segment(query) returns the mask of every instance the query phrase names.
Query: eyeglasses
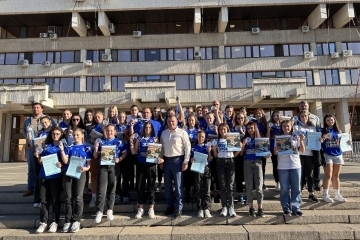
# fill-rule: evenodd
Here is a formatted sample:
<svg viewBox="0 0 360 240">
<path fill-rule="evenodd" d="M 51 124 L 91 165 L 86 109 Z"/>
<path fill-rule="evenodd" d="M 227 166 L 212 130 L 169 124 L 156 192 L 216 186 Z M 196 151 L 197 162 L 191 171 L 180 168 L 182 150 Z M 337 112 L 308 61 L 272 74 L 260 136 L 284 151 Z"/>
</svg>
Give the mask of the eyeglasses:
<svg viewBox="0 0 360 240">
<path fill-rule="evenodd" d="M 60 133 L 52 133 L 52 135 L 56 136 L 60 136 L 62 134 Z"/>
<path fill-rule="evenodd" d="M 243 117 L 239 117 L 241 118 L 237 118 L 237 120 L 246 119 Z"/>
<path fill-rule="evenodd" d="M 72 119 L 72 121 L 80 121 L 80 119 L 78 118 L 74 119 L 76 118 Z"/>
</svg>

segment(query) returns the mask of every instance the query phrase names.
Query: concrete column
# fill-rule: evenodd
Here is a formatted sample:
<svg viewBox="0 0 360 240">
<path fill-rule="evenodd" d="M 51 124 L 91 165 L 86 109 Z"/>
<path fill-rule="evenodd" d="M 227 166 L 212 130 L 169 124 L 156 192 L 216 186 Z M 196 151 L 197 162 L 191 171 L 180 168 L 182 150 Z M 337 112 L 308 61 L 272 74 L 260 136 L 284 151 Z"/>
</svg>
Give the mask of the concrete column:
<svg viewBox="0 0 360 240">
<path fill-rule="evenodd" d="M 81 63 L 85 61 L 86 59 L 87 61 L 86 57 L 87 59 L 87 50 L 86 49 L 82 49 L 80 52 L 80 61 Z"/>
<path fill-rule="evenodd" d="M 221 73 L 219 74 L 220 76 L 220 88 L 226 88 L 226 73 Z"/>
<path fill-rule="evenodd" d="M 313 69 L 313 79 L 314 85 L 320 85 L 320 77 L 319 70 L 317 69 Z"/>
<path fill-rule="evenodd" d="M 104 109 L 105 121 L 108 117 L 107 118 L 108 115 L 109 107 L 105 107 Z"/>
<path fill-rule="evenodd" d="M 3 162 L 9 162 L 10 160 L 10 146 L 11 140 L 10 142 L 12 125 L 11 123 L 12 121 L 11 116 L 13 115 L 9 112 L 5 114 L 5 130 L 4 137 L 8 139 L 4 139 L 3 152 Z"/>
<path fill-rule="evenodd" d="M 110 36 L 111 34 L 109 28 L 109 24 L 110 22 L 105 12 L 98 12 L 98 26 L 103 34 L 105 35 L 103 36 Z"/>
<path fill-rule="evenodd" d="M 219 57 L 219 59 L 224 59 L 225 57 L 225 47 L 223 46 L 219 46 L 219 51 L 218 49 L 219 53 L 218 51 Z"/>
<path fill-rule="evenodd" d="M 3 154 L 5 138 L 5 121 L 2 120 L 6 119 L 2 116 L 4 115 L 1 111 L 0 114 L 0 162 L 3 162 Z M 1 33 L 1 28 L 0 31 Z"/>
<path fill-rule="evenodd" d="M 341 28 L 345 25 L 355 17 L 354 6 L 353 8 L 353 3 L 346 3 L 343 7 L 336 12 L 332 17 L 333 25 L 336 28 Z"/>
<path fill-rule="evenodd" d="M 343 49 L 342 48 L 342 43 L 340 42 L 335 42 L 335 48 L 336 52 L 341 53 L 342 53 Z"/>
<path fill-rule="evenodd" d="M 108 89 L 111 89 L 111 76 L 107 75 L 106 77 L 105 75 L 105 79 L 104 90 L 106 85 Z"/>
<path fill-rule="evenodd" d="M 327 13 L 326 4 L 319 4 L 307 18 L 308 26 L 313 30 L 319 27 L 327 18 Z"/>
<path fill-rule="evenodd" d="M 201 89 L 202 87 L 202 85 L 201 74 L 195 74 L 195 88 L 197 89 Z"/>
<path fill-rule="evenodd" d="M 202 22 L 201 9 L 199 8 L 195 8 L 194 13 L 194 32 L 195 34 L 200 33 L 201 23 Z"/>
<path fill-rule="evenodd" d="M 219 12 L 218 23 L 218 32 L 220 33 L 224 33 L 226 29 L 228 22 L 228 8 L 226 7 L 222 7 Z"/>
<path fill-rule="evenodd" d="M 86 108 L 79 108 L 78 113 L 79 111 L 79 115 L 83 118 L 84 121 L 85 117 Z"/>
<path fill-rule="evenodd" d="M 346 80 L 345 69 L 341 69 L 343 68 L 339 69 L 339 75 L 340 81 L 340 85 L 344 85 L 346 84 Z"/>
<path fill-rule="evenodd" d="M 317 55 L 317 51 L 316 42 L 310 42 L 310 51 L 312 51 L 315 57 Z"/>
<path fill-rule="evenodd" d="M 80 15 L 78 12 L 72 12 L 72 18 L 71 25 L 73 29 L 77 32 L 80 37 L 86 37 L 87 33 L 87 29 L 85 25 L 86 24 L 84 20 Z"/>
<path fill-rule="evenodd" d="M 80 76 L 80 90 L 81 92 L 85 92 L 86 90 L 86 76 Z"/>
<path fill-rule="evenodd" d="M 318 116 L 320 120 L 321 123 L 323 120 L 323 106 L 321 101 L 314 101 L 316 102 L 309 103 L 309 111 L 313 114 Z"/>
<path fill-rule="evenodd" d="M 343 99 L 339 101 L 341 102 L 336 103 L 335 106 L 336 119 L 337 119 L 339 126 L 342 132 L 347 133 L 349 133 L 350 129 L 350 121 L 349 108 L 348 103 L 346 99 Z"/>
</svg>

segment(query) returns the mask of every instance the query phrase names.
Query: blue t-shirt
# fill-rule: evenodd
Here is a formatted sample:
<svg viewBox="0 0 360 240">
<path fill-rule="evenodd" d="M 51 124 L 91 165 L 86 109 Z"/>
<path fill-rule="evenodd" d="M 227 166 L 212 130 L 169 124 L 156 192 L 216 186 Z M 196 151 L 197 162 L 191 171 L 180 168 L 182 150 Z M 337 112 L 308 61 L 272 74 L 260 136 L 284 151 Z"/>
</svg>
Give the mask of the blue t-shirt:
<svg viewBox="0 0 360 240">
<path fill-rule="evenodd" d="M 241 126 L 237 125 L 239 126 L 234 126 L 231 128 L 230 129 L 231 132 L 239 132 L 241 136 L 241 132 L 238 130 L 241 128 L 243 132 L 246 132 L 246 125 Z"/>
<path fill-rule="evenodd" d="M 329 135 L 330 136 L 331 134 L 331 138 L 326 138 L 322 144 L 322 147 L 325 153 L 332 156 L 339 156 L 342 154 L 342 150 L 340 148 L 340 141 L 338 137 L 338 132 L 334 129 L 328 129 L 329 134 L 328 132 L 325 136 Z"/>
<path fill-rule="evenodd" d="M 207 124 L 206 123 L 206 119 L 202 117 L 198 117 L 198 121 L 200 129 L 205 129 L 205 128 Z"/>
<path fill-rule="evenodd" d="M 126 146 L 122 141 L 114 137 L 115 138 L 108 140 L 110 139 L 101 139 L 99 142 L 99 146 L 98 151 L 101 155 L 101 152 L 102 146 L 111 146 L 115 145 L 115 158 L 119 158 L 120 154 L 121 154 L 127 151 Z M 100 165 L 101 158 L 99 155 L 99 163 Z"/>
<path fill-rule="evenodd" d="M 138 119 L 134 125 L 134 133 L 136 133 L 140 136 L 142 134 L 142 130 L 144 125 L 147 120 L 139 119 Z M 156 138 L 157 136 L 158 138 L 160 134 L 161 136 L 162 128 L 161 124 L 157 121 L 153 120 L 149 119 L 151 120 L 148 120 L 151 124 L 154 130 Z M 130 127 L 131 126 L 127 127 L 130 128 Z"/>
<path fill-rule="evenodd" d="M 82 158 L 85 160 L 83 166 L 86 167 L 86 161 L 91 161 L 92 155 L 93 153 L 91 147 L 87 145 L 83 144 L 75 145 L 75 144 L 68 147 L 68 158 L 70 163 L 70 157 L 74 156 Z M 65 165 L 65 169 L 67 169 L 69 163 Z"/>
<path fill-rule="evenodd" d="M 190 139 L 191 144 L 194 144 L 196 142 L 197 138 L 198 129 L 196 128 L 195 128 L 191 130 L 188 128 L 186 128 L 185 131 L 187 132 Z"/>
<path fill-rule="evenodd" d="M 139 148 L 137 152 L 138 160 L 139 162 L 146 163 L 146 156 L 148 148 L 148 144 L 151 143 L 155 143 L 155 139 L 154 137 L 150 137 L 148 138 L 142 138 L 139 143 Z"/>
<path fill-rule="evenodd" d="M 259 132 L 261 136 L 264 136 L 264 130 L 263 125 L 261 121 L 259 121 L 261 122 L 257 121 L 257 125 Z"/>
<path fill-rule="evenodd" d="M 204 145 L 196 145 L 192 148 L 190 157 L 193 158 L 194 156 L 194 152 L 200 152 L 198 153 L 208 154 L 207 148 L 208 148 L 206 144 L 202 144 Z M 207 165 L 211 163 L 210 162 L 208 158 Z"/>
<path fill-rule="evenodd" d="M 232 122 L 232 117 L 229 117 L 224 114 L 223 117 L 226 121 L 226 122 L 230 129 L 232 129 L 233 125 Z"/>
<path fill-rule="evenodd" d="M 67 129 L 68 128 L 68 124 L 67 124 L 63 121 L 64 122 L 60 122 L 59 127 L 63 129 Z"/>
<path fill-rule="evenodd" d="M 251 141 L 248 141 L 244 148 L 244 154 L 245 152 L 244 156 L 245 160 L 252 160 L 252 161 L 260 159 L 260 157 L 256 156 L 255 147 L 255 139 L 253 138 L 251 138 Z"/>
<path fill-rule="evenodd" d="M 114 118 L 109 119 L 111 118 L 108 119 L 108 124 L 117 124 L 117 121 L 116 117 Z"/>
<path fill-rule="evenodd" d="M 273 136 L 274 136 L 271 140 L 270 138 L 270 151 L 273 151 L 275 146 L 275 136 L 276 136 L 280 134 L 280 125 L 275 125 L 274 123 L 272 127 L 271 127 L 273 131 Z"/>
<path fill-rule="evenodd" d="M 37 137 L 42 137 L 46 136 L 47 137 L 49 135 L 50 131 L 47 132 L 43 129 L 41 130 L 37 133 Z"/>
<path fill-rule="evenodd" d="M 41 156 L 47 156 L 53 154 L 57 154 L 58 158 L 58 161 L 62 163 L 61 156 L 61 152 L 59 146 L 52 143 L 50 144 L 46 144 L 41 154 Z M 42 179 L 52 179 L 59 178 L 61 177 L 61 173 L 52 175 L 50 176 L 46 176 L 45 173 L 44 168 L 42 163 L 41 166 L 39 174 L 39 178 Z M 68 148 L 64 148 L 65 155 L 68 155 Z"/>
<path fill-rule="evenodd" d="M 206 140 L 207 142 L 209 138 L 209 134 L 214 135 L 216 135 L 216 139 L 218 137 L 216 133 L 215 128 L 218 126 L 213 125 L 213 129 L 212 129 L 206 125 L 205 128 Z"/>
</svg>

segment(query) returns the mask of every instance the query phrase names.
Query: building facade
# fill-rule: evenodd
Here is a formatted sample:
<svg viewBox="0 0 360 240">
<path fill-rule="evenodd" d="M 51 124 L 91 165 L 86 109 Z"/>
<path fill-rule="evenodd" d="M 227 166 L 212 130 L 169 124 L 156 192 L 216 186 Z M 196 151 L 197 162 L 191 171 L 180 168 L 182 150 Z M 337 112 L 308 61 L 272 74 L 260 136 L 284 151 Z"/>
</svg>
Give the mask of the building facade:
<svg viewBox="0 0 360 240">
<path fill-rule="evenodd" d="M 352 139 L 358 139 L 359 99 L 354 100 L 360 62 L 360 42 L 359 25 L 360 1 L 331 0 L 325 1 L 302 0 L 248 1 L 225 0 L 221 1 L 193 0 L 122 1 L 112 0 L 57 0 L 51 1 L 37 0 L 0 1 L 0 161 L 25 161 L 22 128 L 23 120 L 31 114 L 31 105 L 33 101 L 41 102 L 45 107 L 44 112 L 60 122 L 62 110 L 67 109 L 83 114 L 87 108 L 105 111 L 113 104 L 121 110 L 128 111 L 131 105 L 167 108 L 176 105 L 175 96 L 179 96 L 183 106 L 210 106 L 213 99 L 218 99 L 224 106 L 228 104 L 237 109 L 243 106 L 251 110 L 261 108 L 268 112 L 278 108 L 286 115 L 297 114 L 299 101 L 306 100 L 310 103 L 310 111 L 321 118 L 327 113 L 335 114 L 343 131 L 350 131 L 350 118 L 353 114 Z"/>
</svg>

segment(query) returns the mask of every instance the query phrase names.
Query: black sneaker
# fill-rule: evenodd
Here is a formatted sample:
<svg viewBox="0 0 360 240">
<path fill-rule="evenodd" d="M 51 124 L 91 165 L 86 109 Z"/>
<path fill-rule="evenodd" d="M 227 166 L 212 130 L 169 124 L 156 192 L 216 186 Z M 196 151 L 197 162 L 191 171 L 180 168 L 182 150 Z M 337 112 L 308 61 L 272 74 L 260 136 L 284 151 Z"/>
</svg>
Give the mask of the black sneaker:
<svg viewBox="0 0 360 240">
<path fill-rule="evenodd" d="M 250 208 L 249 211 L 249 216 L 254 217 L 256 217 L 255 209 L 254 208 Z"/>
<path fill-rule="evenodd" d="M 174 218 L 177 219 L 175 218 L 180 218 L 181 217 L 182 211 L 180 210 L 176 210 L 174 214 Z"/>
<path fill-rule="evenodd" d="M 285 210 L 287 211 L 284 211 L 284 215 L 287 216 L 291 216 L 291 212 L 289 210 Z"/>
<path fill-rule="evenodd" d="M 296 212 L 292 212 L 291 215 L 294 216 L 303 216 L 303 214 L 300 210 Z"/>
<path fill-rule="evenodd" d="M 309 195 L 308 199 L 312 201 L 313 202 L 319 202 L 319 200 L 314 196 L 316 195 L 312 194 L 310 195 Z"/>
<path fill-rule="evenodd" d="M 166 212 L 165 210 L 164 215 L 172 215 L 170 214 L 174 213 L 175 210 L 174 207 L 167 207 Z"/>
<path fill-rule="evenodd" d="M 321 191 L 321 187 L 319 182 L 317 183 L 315 183 L 314 190 L 317 191 Z"/>
<path fill-rule="evenodd" d="M 263 209 L 258 209 L 258 211 L 257 216 L 260 217 L 264 217 L 264 214 Z"/>
</svg>

